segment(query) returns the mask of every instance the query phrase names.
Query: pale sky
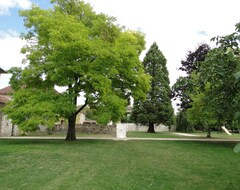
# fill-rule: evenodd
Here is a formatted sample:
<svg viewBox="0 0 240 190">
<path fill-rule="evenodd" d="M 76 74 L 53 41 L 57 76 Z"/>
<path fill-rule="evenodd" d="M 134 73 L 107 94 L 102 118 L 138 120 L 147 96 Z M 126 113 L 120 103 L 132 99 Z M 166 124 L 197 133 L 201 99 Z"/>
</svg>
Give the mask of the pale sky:
<svg viewBox="0 0 240 190">
<path fill-rule="evenodd" d="M 146 51 L 142 53 L 141 60 L 152 43 L 156 42 L 166 58 L 168 67 L 171 86 L 182 73 L 176 69 L 180 66 L 181 60 L 185 58 L 188 50 L 194 51 L 198 43 L 206 43 L 210 44 L 210 39 L 215 36 L 220 35 L 225 35 L 234 32 L 236 23 L 240 22 L 240 0 L 234 0 L 160 0 L 87 0 L 84 2 L 89 2 L 97 12 L 103 12 L 109 15 L 116 17 L 120 25 L 124 26 L 128 29 L 142 31 L 146 36 Z M 18 9 L 26 9 L 30 7 L 33 2 L 44 8 L 48 8 L 51 6 L 48 0 L 0 0 L 0 67 L 7 70 L 14 66 L 21 66 L 21 61 L 23 57 L 20 53 L 20 49 L 25 43 L 17 37 L 24 31 L 22 19 L 18 17 Z M 0 82 L 0 89 L 8 85 L 8 75 L 1 75 Z"/>
</svg>

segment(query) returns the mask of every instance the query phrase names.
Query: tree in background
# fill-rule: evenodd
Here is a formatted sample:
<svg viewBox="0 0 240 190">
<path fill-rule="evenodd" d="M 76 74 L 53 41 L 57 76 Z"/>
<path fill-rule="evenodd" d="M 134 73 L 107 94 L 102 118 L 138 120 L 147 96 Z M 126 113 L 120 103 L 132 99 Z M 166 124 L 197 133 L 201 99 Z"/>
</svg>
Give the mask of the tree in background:
<svg viewBox="0 0 240 190">
<path fill-rule="evenodd" d="M 208 103 L 207 106 L 207 108 L 211 107 L 215 115 L 219 125 L 226 125 L 234 127 L 239 127 L 240 119 L 238 116 L 239 115 L 240 105 L 239 101 L 240 93 L 239 82 L 237 76 L 240 70 L 240 57 L 239 50 L 240 24 L 236 24 L 236 32 L 227 36 L 212 38 L 216 41 L 217 47 L 210 51 L 207 56 L 204 62 L 201 66 L 201 73 L 199 77 L 199 82 L 201 89 L 201 91 L 205 93 L 205 98 Z"/>
<path fill-rule="evenodd" d="M 183 111 L 179 111 L 177 114 L 176 119 L 176 131 L 185 132 L 191 132 L 193 131 L 193 127 L 192 126 L 188 120 L 186 114 L 187 113 Z"/>
<path fill-rule="evenodd" d="M 187 123 L 196 128 L 199 128 L 206 129 L 208 133 L 207 132 L 207 137 L 210 138 L 211 138 L 211 129 L 216 127 L 217 123 L 216 115 L 215 114 L 214 107 L 212 106 L 212 102 L 208 102 L 206 98 L 206 95 L 202 92 L 200 93 L 196 93 L 191 95 L 192 102 L 191 104 L 191 108 L 190 108 L 185 111 L 187 122 Z"/>
<path fill-rule="evenodd" d="M 157 44 L 153 43 L 146 55 L 143 61 L 144 69 L 145 67 L 145 72 L 151 76 L 151 86 L 150 90 L 147 94 L 146 101 L 136 100 L 135 99 L 132 114 L 132 118 L 135 123 L 139 123 L 145 125 L 147 124 L 149 126 L 148 131 L 150 133 L 155 133 L 154 124 L 164 124 L 169 126 L 172 124 L 173 116 L 173 110 L 170 97 L 171 91 L 170 91 L 168 71 L 166 65 L 166 59 L 162 53 L 158 48 Z"/>
<path fill-rule="evenodd" d="M 115 122 L 119 120 L 124 114 L 128 99 L 131 96 L 138 100 L 144 97 L 149 88 L 149 76 L 144 73 L 144 69 L 139 59 L 140 54 L 145 47 L 145 42 L 144 37 L 141 33 L 133 31 L 127 31 L 115 24 L 115 19 L 104 14 L 96 14 L 92 9 L 90 5 L 86 4 L 82 1 L 70 0 L 51 0 L 55 5 L 53 9 L 43 10 L 35 5 L 29 10 L 20 11 L 20 15 L 24 18 L 24 24 L 28 32 L 21 37 L 27 41 L 27 45 L 21 49 L 26 56 L 26 61 L 29 64 L 22 70 L 19 68 L 11 68 L 12 73 L 11 84 L 15 91 L 13 99 L 5 109 L 6 114 L 24 131 L 29 131 L 36 130 L 38 125 L 42 124 L 52 127 L 59 117 L 68 118 L 68 131 L 66 139 L 70 141 L 76 140 L 75 129 L 75 123 L 77 114 L 87 105 L 95 111 L 96 117 L 99 123 L 106 123 L 111 120 Z M 84 93 L 85 103 L 79 108 L 77 108 L 77 99 L 80 93 Z M 56 93 L 54 86 L 65 87 L 65 92 L 61 93 Z"/>
<path fill-rule="evenodd" d="M 205 44 L 200 44 L 194 52 L 190 51 L 188 53 L 186 57 L 186 59 L 181 61 L 181 65 L 183 65 L 178 69 L 185 72 L 186 76 L 179 77 L 174 85 L 173 84 L 172 91 L 172 96 L 175 100 L 178 99 L 180 100 L 180 103 L 176 105 L 180 106 L 180 111 L 178 115 L 177 116 L 178 121 L 176 122 L 177 126 L 177 130 L 187 132 L 194 130 L 194 125 L 201 128 L 202 127 L 200 123 L 192 122 L 189 121 L 187 115 L 186 111 L 190 108 L 192 107 L 192 94 L 193 94 L 197 93 L 196 80 L 197 76 L 200 71 L 200 66 L 205 59 L 206 56 L 210 49 L 209 45 Z"/>
<path fill-rule="evenodd" d="M 217 47 L 209 51 L 204 59 L 199 66 L 199 73 L 191 74 L 191 78 L 193 79 L 195 86 L 195 92 L 191 92 L 190 95 L 192 101 L 190 104 L 192 107 L 186 110 L 188 122 L 195 124 L 200 123 L 206 128 L 208 128 L 208 137 L 211 137 L 211 128 L 225 125 L 233 127 L 239 127 L 240 115 L 239 113 L 240 107 L 239 99 L 240 95 L 239 85 L 240 67 L 239 45 L 240 29 L 240 24 L 236 24 L 236 31 L 232 34 L 226 36 L 218 37 L 211 39 L 216 42 Z"/>
<path fill-rule="evenodd" d="M 172 91 L 172 95 L 176 100 L 178 97 L 181 103 L 177 105 L 179 105 L 181 110 L 185 111 L 186 110 L 192 106 L 190 104 L 192 101 L 190 97 L 191 92 L 194 90 L 194 86 L 195 86 L 191 77 L 192 73 L 198 74 L 196 73 L 200 72 L 199 69 L 200 64 L 204 61 L 206 56 L 210 49 L 209 45 L 205 44 L 200 44 L 194 52 L 190 51 L 188 53 L 185 60 L 182 60 L 181 63 L 182 66 L 178 69 L 185 72 L 187 76 L 183 77 L 179 77 L 174 85 L 173 84 Z"/>
</svg>

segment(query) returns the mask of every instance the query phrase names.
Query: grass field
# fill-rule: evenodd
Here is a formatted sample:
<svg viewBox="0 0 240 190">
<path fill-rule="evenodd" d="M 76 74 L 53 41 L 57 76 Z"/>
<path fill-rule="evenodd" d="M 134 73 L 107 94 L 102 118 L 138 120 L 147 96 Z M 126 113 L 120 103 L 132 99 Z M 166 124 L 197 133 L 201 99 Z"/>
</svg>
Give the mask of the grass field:
<svg viewBox="0 0 240 190">
<path fill-rule="evenodd" d="M 215 189 L 219 190 L 223 189 L 230 190 L 239 189 L 240 163 L 239 165 L 240 155 L 233 152 L 235 143 L 185 142 L 167 141 L 127 141 L 79 140 L 75 142 L 69 143 L 62 140 L 6 140 L 0 139 L 0 189 L 3 190 L 39 190 L 53 190 L 57 189 L 70 190 L 96 190 L 131 190 L 148 190 L 171 189 L 184 190 Z"/>
<path fill-rule="evenodd" d="M 206 138 L 207 134 L 206 132 L 200 132 L 188 133 L 195 135 L 194 137 L 188 136 L 183 136 L 174 134 L 176 133 L 168 132 L 159 132 L 152 134 L 154 133 L 149 133 L 141 131 L 128 131 L 127 133 L 127 137 L 133 138 L 131 137 L 142 138 Z M 221 133 L 216 132 L 212 132 L 212 138 L 214 139 L 218 138 L 219 139 L 235 139 L 240 140 L 240 135 L 239 133 L 235 133 L 231 136 L 230 136 L 223 132 Z M 33 133 L 29 133 L 28 136 L 34 136 L 53 137 L 66 137 L 66 132 L 55 132 L 52 134 L 51 135 L 45 132 L 46 133 L 40 132 L 31 132 Z M 109 138 L 113 138 L 117 136 L 113 134 L 85 134 L 78 132 L 76 134 L 77 137 L 92 137 Z"/>
<path fill-rule="evenodd" d="M 139 131 L 131 131 L 127 132 L 127 137 L 131 137 L 146 138 L 206 138 L 207 134 L 206 132 L 202 132 L 186 133 L 191 135 L 195 135 L 193 136 L 184 136 L 178 135 L 174 133 L 170 132 L 164 132 L 150 133 Z M 234 134 L 230 136 L 225 133 L 212 132 L 212 138 L 215 139 L 235 139 L 240 140 L 240 134 L 238 133 L 234 133 Z"/>
</svg>

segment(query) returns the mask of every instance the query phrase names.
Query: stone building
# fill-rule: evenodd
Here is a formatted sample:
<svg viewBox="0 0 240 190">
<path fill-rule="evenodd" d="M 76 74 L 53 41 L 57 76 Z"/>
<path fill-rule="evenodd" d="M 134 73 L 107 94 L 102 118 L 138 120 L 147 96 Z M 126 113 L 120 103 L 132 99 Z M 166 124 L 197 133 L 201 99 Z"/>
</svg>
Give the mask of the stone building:
<svg viewBox="0 0 240 190">
<path fill-rule="evenodd" d="M 9 86 L 2 89 L 0 89 L 0 136 L 15 136 L 19 135 L 19 128 L 18 130 L 17 126 L 13 125 L 10 119 L 6 118 L 8 117 L 2 113 L 1 108 L 3 108 L 7 102 L 11 99 L 11 93 L 13 93 L 13 89 Z"/>
</svg>

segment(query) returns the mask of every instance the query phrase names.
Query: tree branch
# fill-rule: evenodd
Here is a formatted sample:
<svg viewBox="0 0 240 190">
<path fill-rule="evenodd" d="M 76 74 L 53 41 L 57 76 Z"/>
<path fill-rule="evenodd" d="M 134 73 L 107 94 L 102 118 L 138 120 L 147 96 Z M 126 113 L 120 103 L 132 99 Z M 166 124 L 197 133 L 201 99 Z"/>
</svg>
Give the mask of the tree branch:
<svg viewBox="0 0 240 190">
<path fill-rule="evenodd" d="M 80 107 L 76 112 L 75 114 L 77 115 L 78 114 L 87 106 L 88 102 L 88 98 L 86 98 L 85 103 L 85 104 Z"/>
</svg>

